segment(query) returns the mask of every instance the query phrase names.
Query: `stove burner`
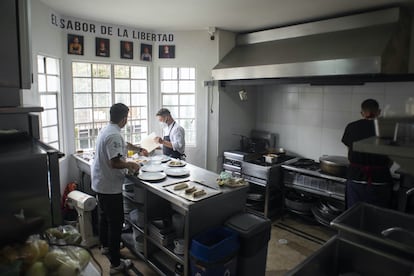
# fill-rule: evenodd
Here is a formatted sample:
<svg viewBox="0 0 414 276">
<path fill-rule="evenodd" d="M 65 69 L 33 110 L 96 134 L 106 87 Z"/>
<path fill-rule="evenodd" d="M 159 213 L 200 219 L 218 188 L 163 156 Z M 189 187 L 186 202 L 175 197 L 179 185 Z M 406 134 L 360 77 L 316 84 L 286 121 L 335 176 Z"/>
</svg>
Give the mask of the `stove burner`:
<svg viewBox="0 0 414 276">
<path fill-rule="evenodd" d="M 316 171 L 320 169 L 319 163 L 311 159 L 302 158 L 289 165 L 300 168 L 307 169 L 314 171 Z"/>
</svg>

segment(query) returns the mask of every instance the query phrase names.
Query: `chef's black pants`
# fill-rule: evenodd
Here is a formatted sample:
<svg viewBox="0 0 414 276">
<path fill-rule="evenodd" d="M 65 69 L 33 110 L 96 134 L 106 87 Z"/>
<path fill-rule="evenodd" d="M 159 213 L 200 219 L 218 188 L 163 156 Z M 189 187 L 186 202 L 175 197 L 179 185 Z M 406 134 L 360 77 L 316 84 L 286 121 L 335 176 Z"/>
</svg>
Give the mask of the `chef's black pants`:
<svg viewBox="0 0 414 276">
<path fill-rule="evenodd" d="M 379 185 L 359 183 L 351 180 L 347 180 L 346 185 L 346 198 L 347 208 L 351 208 L 355 204 L 359 202 L 364 202 L 375 205 L 380 207 L 389 208 L 391 204 L 392 189 L 392 185 L 388 183 L 387 184 Z"/>
<path fill-rule="evenodd" d="M 122 228 L 124 220 L 123 203 L 123 198 L 122 194 L 98 194 L 99 212 L 99 236 L 102 247 L 109 247 L 109 258 L 112 266 L 116 266 L 120 265 L 120 245 Z"/>
</svg>

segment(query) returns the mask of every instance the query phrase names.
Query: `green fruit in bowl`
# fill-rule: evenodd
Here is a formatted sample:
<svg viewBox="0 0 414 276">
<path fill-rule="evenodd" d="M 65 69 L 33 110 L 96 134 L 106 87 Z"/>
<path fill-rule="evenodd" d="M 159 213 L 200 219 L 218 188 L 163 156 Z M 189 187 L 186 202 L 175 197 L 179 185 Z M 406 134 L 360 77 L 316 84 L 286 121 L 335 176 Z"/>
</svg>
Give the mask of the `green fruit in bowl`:
<svg viewBox="0 0 414 276">
<path fill-rule="evenodd" d="M 45 264 L 41 262 L 36 262 L 32 264 L 25 273 L 24 275 L 27 276 L 46 276 L 47 274 L 47 270 Z"/>
</svg>

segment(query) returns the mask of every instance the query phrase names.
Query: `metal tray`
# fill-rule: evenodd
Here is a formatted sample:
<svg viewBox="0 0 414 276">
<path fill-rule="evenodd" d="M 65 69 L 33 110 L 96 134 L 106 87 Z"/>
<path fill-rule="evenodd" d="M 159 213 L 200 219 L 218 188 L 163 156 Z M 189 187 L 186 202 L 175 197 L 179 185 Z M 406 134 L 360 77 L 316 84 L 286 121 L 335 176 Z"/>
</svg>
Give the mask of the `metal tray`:
<svg viewBox="0 0 414 276">
<path fill-rule="evenodd" d="M 183 181 L 171 184 L 164 186 L 165 187 L 163 188 L 172 193 L 190 201 L 199 201 L 210 197 L 221 193 L 221 191 L 219 190 L 214 189 L 203 184 L 199 182 L 189 180 L 187 181 Z M 179 190 L 174 190 L 174 186 L 182 183 L 187 183 L 189 188 L 194 186 L 197 190 L 198 191 L 202 189 L 206 192 L 206 194 L 202 196 L 194 198 L 193 194 L 187 194 L 185 193 L 185 189 Z"/>
</svg>

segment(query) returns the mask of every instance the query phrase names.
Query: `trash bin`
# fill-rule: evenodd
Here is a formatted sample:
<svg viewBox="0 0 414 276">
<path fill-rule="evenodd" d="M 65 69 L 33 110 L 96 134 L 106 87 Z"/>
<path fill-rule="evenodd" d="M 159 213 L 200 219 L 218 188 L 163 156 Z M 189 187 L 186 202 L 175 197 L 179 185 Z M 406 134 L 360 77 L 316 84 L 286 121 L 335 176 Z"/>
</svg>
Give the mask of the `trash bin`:
<svg viewBox="0 0 414 276">
<path fill-rule="evenodd" d="M 237 233 L 225 227 L 217 227 L 208 230 L 197 235 L 192 240 L 190 250 L 190 265 L 191 275 L 204 276 L 209 276 L 224 275 L 229 276 L 236 275 L 237 253 L 239 246 Z"/>
<path fill-rule="evenodd" d="M 251 213 L 240 213 L 233 216 L 226 221 L 225 225 L 238 233 L 240 246 L 238 255 L 237 266 L 237 276 L 252 275 L 265 275 L 268 244 L 270 238 L 271 222 L 269 219 L 255 215 Z"/>
</svg>

